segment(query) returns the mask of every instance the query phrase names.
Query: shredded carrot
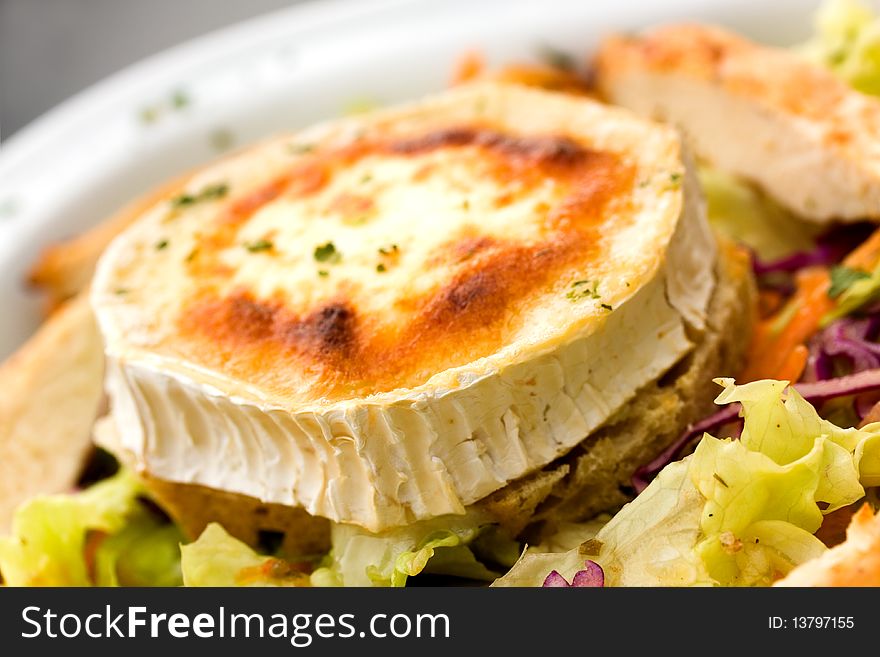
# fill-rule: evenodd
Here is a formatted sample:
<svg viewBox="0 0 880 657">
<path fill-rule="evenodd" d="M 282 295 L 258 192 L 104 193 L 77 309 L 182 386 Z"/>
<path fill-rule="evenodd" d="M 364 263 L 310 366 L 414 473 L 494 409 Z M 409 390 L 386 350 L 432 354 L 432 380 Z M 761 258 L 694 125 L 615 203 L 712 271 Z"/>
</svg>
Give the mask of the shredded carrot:
<svg viewBox="0 0 880 657">
<path fill-rule="evenodd" d="M 482 53 L 477 50 L 472 50 L 464 53 L 456 63 L 453 72 L 451 84 L 453 86 L 474 80 L 482 75 L 485 69 L 485 62 Z"/>
<path fill-rule="evenodd" d="M 843 260 L 843 264 L 848 267 L 856 269 L 861 269 L 869 271 L 873 270 L 880 258 L 880 229 L 877 229 L 860 245 L 855 249 Z"/>
<path fill-rule="evenodd" d="M 782 306 L 785 300 L 783 294 L 776 290 L 760 290 L 758 306 L 760 318 L 765 318 L 776 313 Z"/>
<path fill-rule="evenodd" d="M 800 377 L 806 364 L 807 350 L 805 343 L 818 329 L 822 318 L 835 304 L 827 295 L 830 284 L 829 272 L 822 267 L 813 267 L 799 271 L 796 277 L 796 292 L 778 313 L 758 323 L 753 334 L 745 368 L 740 379 L 746 381 L 771 378 L 795 381 Z"/>
<path fill-rule="evenodd" d="M 809 349 L 803 344 L 799 344 L 792 349 L 782 366 L 781 370 L 775 378 L 794 382 L 798 381 L 803 373 L 806 366 L 809 354 Z"/>
<path fill-rule="evenodd" d="M 761 319 L 754 329 L 745 367 L 740 377 L 743 382 L 767 378 L 797 381 L 803 373 L 808 357 L 807 341 L 819 329 L 822 318 L 836 305 L 829 297 L 830 277 L 827 269 L 823 267 L 810 267 L 800 271 L 795 275 L 796 290 L 793 296 L 782 306 L 772 310 L 776 292 L 761 291 Z M 880 228 L 842 260 L 846 267 L 870 271 L 875 268 L 880 260 Z"/>
</svg>

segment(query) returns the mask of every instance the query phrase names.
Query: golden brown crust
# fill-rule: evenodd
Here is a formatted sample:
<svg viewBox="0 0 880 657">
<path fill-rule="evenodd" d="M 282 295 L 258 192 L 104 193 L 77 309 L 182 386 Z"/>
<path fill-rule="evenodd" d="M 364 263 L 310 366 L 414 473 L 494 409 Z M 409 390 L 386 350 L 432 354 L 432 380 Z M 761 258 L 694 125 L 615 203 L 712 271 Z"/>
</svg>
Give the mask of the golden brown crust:
<svg viewBox="0 0 880 657">
<path fill-rule="evenodd" d="M 633 183 L 631 169 L 613 154 L 591 150 L 561 135 L 514 136 L 498 129 L 471 125 L 436 130 L 380 142 L 361 141 L 339 150 L 318 153 L 230 206 L 206 230 L 202 248 L 188 265 L 192 278 L 200 284 L 179 315 L 179 349 L 201 364 L 249 381 L 269 361 L 277 372 L 309 371 L 321 373 L 310 388 L 316 396 L 363 395 L 422 384 L 431 374 L 471 362 L 509 343 L 511 320 L 523 311 L 522 304 L 559 285 L 559 273 L 599 257 L 604 224 L 614 216 L 620 229 L 620 200 L 628 195 Z M 245 290 L 220 295 L 216 292 L 233 273 L 223 263 L 224 252 L 239 241 L 238 228 L 266 204 L 280 197 L 307 198 L 327 186 L 340 170 L 374 154 L 414 158 L 437 150 L 475 148 L 474 161 L 503 188 L 515 182 L 517 191 L 495 202 L 507 206 L 535 186 L 552 182 L 568 190 L 563 200 L 545 213 L 542 239 L 529 244 L 482 236 L 474 229 L 455 236 L 437 251 L 434 262 L 447 264 L 452 278 L 423 293 L 395 298 L 396 321 L 389 325 L 387 309 L 369 314 L 358 307 L 357 298 L 340 289 L 335 297 L 309 306 L 290 307 L 283 295 L 262 300 Z M 333 207 L 357 205 L 360 214 L 364 206 L 349 194 Z M 269 249 L 262 257 L 283 260 L 285 255 Z M 605 209 L 616 202 L 614 213 Z"/>
<path fill-rule="evenodd" d="M 825 129 L 826 140 L 841 146 L 849 144 L 857 148 L 857 140 L 866 133 L 876 137 L 880 134 L 880 105 L 867 99 L 830 72 L 807 61 L 791 51 L 759 45 L 720 28 L 696 24 L 678 24 L 658 28 L 637 36 L 612 36 L 604 41 L 597 56 L 598 86 L 602 92 L 616 76 L 632 71 L 674 75 L 709 82 L 733 95 L 750 99 L 770 109 L 813 122 Z M 854 108 L 858 119 L 854 121 Z"/>
<path fill-rule="evenodd" d="M 522 85 L 552 91 L 591 96 L 593 92 L 588 78 L 580 75 L 570 67 L 545 64 L 521 63 L 508 64 L 498 69 L 487 69 L 483 55 L 478 51 L 469 51 L 464 53 L 456 63 L 451 80 L 453 86 L 480 80 Z"/>
<path fill-rule="evenodd" d="M 866 502 L 853 517 L 847 531 L 846 540 L 819 557 L 797 567 L 774 586 L 855 587 L 880 587 L 880 515 L 875 515 L 870 506 Z"/>
<path fill-rule="evenodd" d="M 597 59 L 598 69 L 605 72 L 599 80 L 601 86 L 603 77 L 631 69 L 674 74 L 710 81 L 736 94 L 752 98 L 805 118 L 825 120 L 832 117 L 837 107 L 853 92 L 847 85 L 829 72 L 802 59 L 789 51 L 758 45 L 721 28 L 695 24 L 681 24 L 657 28 L 639 36 L 612 36 L 603 43 Z"/>
<path fill-rule="evenodd" d="M 101 340 L 86 296 L 81 296 L 60 308 L 21 349 L 0 366 L 0 512 L 0 535 L 7 529 L 14 510 L 19 503 L 35 495 L 68 491 L 76 482 L 86 457 L 92 447 L 91 432 L 102 396 L 103 354 Z"/>
<path fill-rule="evenodd" d="M 523 85 L 553 91 L 582 95 L 592 96 L 593 92 L 588 80 L 573 72 L 554 67 L 528 64 L 511 64 L 494 71 L 490 71 L 480 78 L 498 82 Z"/>
</svg>

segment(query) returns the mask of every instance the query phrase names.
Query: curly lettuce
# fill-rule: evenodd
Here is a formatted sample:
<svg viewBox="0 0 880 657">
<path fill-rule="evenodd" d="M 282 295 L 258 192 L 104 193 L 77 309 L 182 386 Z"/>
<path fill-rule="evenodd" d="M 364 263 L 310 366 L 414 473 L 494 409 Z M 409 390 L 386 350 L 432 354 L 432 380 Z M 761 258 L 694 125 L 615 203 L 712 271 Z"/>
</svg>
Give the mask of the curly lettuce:
<svg viewBox="0 0 880 657">
<path fill-rule="evenodd" d="M 827 548 L 814 535 L 826 514 L 863 498 L 866 487 L 880 483 L 880 423 L 845 430 L 820 417 L 814 408 L 785 381 L 764 380 L 738 386 L 730 379 L 716 380 L 725 388 L 715 401 L 720 404 L 741 402 L 745 426 L 740 440 L 720 439 L 705 434 L 692 456 L 667 466 L 642 494 L 624 508 L 592 538 L 566 553 L 544 554 L 527 551 L 507 575 L 496 581 L 495 585 L 540 586 L 551 569 L 570 579 L 586 557 L 598 563 L 605 572 L 607 586 L 683 586 L 706 585 L 743 586 L 769 585 L 799 564 L 822 554 Z"/>
<path fill-rule="evenodd" d="M 172 586 L 181 583 L 178 546 L 182 538 L 177 529 L 142 502 L 146 492 L 135 475 L 125 470 L 81 492 L 65 495 L 40 496 L 23 504 L 14 515 L 11 536 L 0 539 L 0 570 L 4 583 L 14 586 Z"/>
<path fill-rule="evenodd" d="M 319 586 L 404 586 L 408 578 L 423 573 L 446 575 L 490 582 L 500 574 L 485 566 L 486 561 L 509 567 L 516 559 L 519 552 L 517 544 L 507 539 L 475 511 L 462 516 L 446 516 L 419 522 L 403 527 L 379 533 L 372 533 L 355 526 L 338 524 L 333 527 L 331 535 L 332 550 L 324 566 L 312 573 L 312 583 Z"/>
<path fill-rule="evenodd" d="M 519 555 L 518 545 L 504 536 L 473 511 L 465 516 L 449 516 L 416 523 L 405 527 L 376 534 L 355 526 L 338 524 L 332 528 L 332 551 L 313 572 L 311 562 L 293 563 L 274 556 L 261 555 L 246 544 L 230 535 L 217 523 L 209 524 L 196 541 L 180 547 L 183 582 L 185 586 L 404 586 L 408 578 L 423 573 L 431 573 L 489 582 L 500 574 L 486 566 L 486 562 L 510 567 Z"/>
<path fill-rule="evenodd" d="M 210 523 L 195 542 L 180 547 L 183 582 L 186 587 L 238 587 L 309 586 L 309 564 L 292 563 L 276 557 L 259 554 L 243 542 L 231 536 L 218 523 Z"/>
</svg>

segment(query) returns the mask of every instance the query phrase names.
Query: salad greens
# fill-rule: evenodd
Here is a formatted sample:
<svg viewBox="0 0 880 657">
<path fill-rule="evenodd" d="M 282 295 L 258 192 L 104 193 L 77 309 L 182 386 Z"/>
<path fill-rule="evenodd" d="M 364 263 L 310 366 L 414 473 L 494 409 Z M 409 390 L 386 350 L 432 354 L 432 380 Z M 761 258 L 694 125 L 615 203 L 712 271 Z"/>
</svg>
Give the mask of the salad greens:
<svg viewBox="0 0 880 657">
<path fill-rule="evenodd" d="M 693 455 L 667 466 L 642 494 L 624 508 L 590 540 L 567 552 L 544 554 L 527 551 L 510 572 L 495 583 L 502 586 L 539 586 L 553 569 L 569 580 L 587 558 L 598 563 L 604 571 L 607 586 L 767 585 L 799 564 L 824 552 L 827 548 L 812 534 L 821 526 L 823 515 L 859 500 L 865 493 L 864 487 L 880 485 L 880 422 L 860 428 L 842 429 L 819 417 L 815 409 L 784 381 L 763 380 L 738 386 L 730 378 L 717 380 L 725 388 L 715 401 L 721 405 L 740 401 L 745 424 L 740 440 L 720 439 L 705 434 Z"/>
<path fill-rule="evenodd" d="M 122 470 L 112 477 L 74 494 L 36 497 L 19 507 L 14 516 L 11 535 L 0 539 L 0 570 L 5 584 L 16 586 L 172 586 L 181 583 L 178 545 L 183 538 L 176 528 L 144 502 L 145 491 L 135 476 L 128 471 Z"/>
<path fill-rule="evenodd" d="M 311 564 L 294 564 L 273 556 L 260 555 L 243 542 L 231 536 L 218 523 L 210 523 L 195 542 L 180 547 L 182 572 L 184 585 L 190 587 L 235 586 L 261 587 L 274 586 L 309 586 L 307 571 Z"/>
<path fill-rule="evenodd" d="M 839 293 L 836 298 L 837 302 L 836 306 L 823 317 L 822 325 L 826 326 L 835 320 L 849 315 L 869 304 L 880 299 L 880 263 L 870 272 L 863 272 L 859 270 L 848 270 L 853 273 L 848 274 L 847 284 Z"/>
<path fill-rule="evenodd" d="M 815 36 L 801 48 L 805 55 L 813 61 L 824 65 L 856 89 L 866 94 L 880 95 L 880 21 L 870 6 L 860 0 L 827 0 L 819 9 L 815 18 Z"/>
<path fill-rule="evenodd" d="M 822 227 L 799 220 L 760 191 L 735 176 L 725 173 L 706 165 L 701 165 L 698 172 L 707 203 L 707 213 L 710 224 L 722 233 L 748 246 L 763 260 L 775 260 L 799 251 L 810 251 Z"/>
<path fill-rule="evenodd" d="M 479 512 L 471 511 L 461 516 L 445 516 L 423 521 L 377 534 L 371 533 L 356 526 L 335 524 L 331 534 L 333 548 L 324 565 L 312 574 L 312 584 L 322 586 L 404 586 L 410 576 L 426 573 L 449 575 L 480 581 L 492 581 L 500 574 L 488 568 L 485 562 L 506 566 L 512 565 L 519 553 L 519 546 L 513 541 L 506 539 Z"/>
</svg>

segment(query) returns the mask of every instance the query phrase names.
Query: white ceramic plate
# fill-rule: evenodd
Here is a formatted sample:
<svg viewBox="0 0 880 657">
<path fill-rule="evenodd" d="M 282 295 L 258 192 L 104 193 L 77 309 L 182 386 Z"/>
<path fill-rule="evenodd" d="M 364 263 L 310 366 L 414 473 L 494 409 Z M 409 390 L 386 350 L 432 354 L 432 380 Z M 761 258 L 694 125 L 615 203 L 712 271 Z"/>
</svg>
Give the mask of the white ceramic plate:
<svg viewBox="0 0 880 657">
<path fill-rule="evenodd" d="M 340 114 L 353 102 L 389 103 L 444 88 L 456 57 L 469 48 L 480 48 L 491 64 L 533 59 L 548 45 L 584 60 L 602 34 L 612 30 L 633 29 L 660 22 L 685 19 L 705 20 L 725 24 L 767 43 L 790 44 L 807 36 L 816 0 L 625 0 L 325 0 L 266 15 L 193 41 L 150 58 L 90 88 L 50 112 L 1 146 L 0 158 L 0 358 L 6 355 L 30 334 L 40 321 L 40 301 L 24 284 L 25 273 L 39 251 L 49 243 L 76 234 L 112 214 L 118 207 L 164 180 L 216 156 L 219 151 Z"/>
</svg>

